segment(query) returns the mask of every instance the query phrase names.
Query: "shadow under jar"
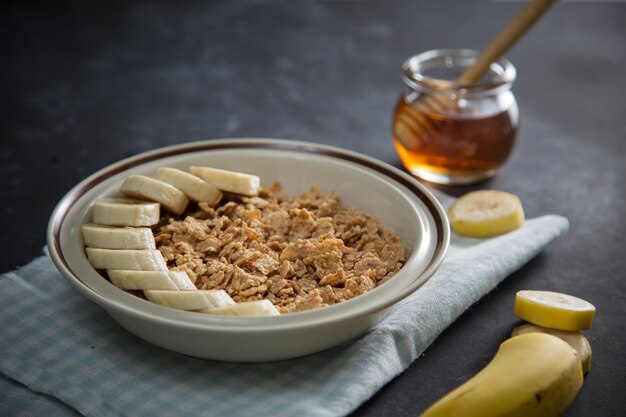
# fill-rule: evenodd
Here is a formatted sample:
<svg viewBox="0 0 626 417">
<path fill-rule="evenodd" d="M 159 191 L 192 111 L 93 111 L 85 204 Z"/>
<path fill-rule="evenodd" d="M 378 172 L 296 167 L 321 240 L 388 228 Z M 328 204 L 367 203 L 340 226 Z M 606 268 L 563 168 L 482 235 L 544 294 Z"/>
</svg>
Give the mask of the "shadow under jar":
<svg viewBox="0 0 626 417">
<path fill-rule="evenodd" d="M 393 139 L 396 150 L 405 167 L 415 176 L 434 183 L 443 184 L 469 184 L 494 176 L 508 158 L 514 147 L 519 123 L 519 113 L 516 99 L 510 90 L 516 77 L 516 70 L 508 60 L 502 58 L 492 64 L 486 74 L 474 83 L 464 84 L 457 81 L 463 72 L 475 62 L 479 55 L 478 51 L 466 49 L 443 49 L 424 52 L 405 61 L 403 65 L 403 80 L 407 87 L 397 104 L 393 118 Z"/>
</svg>

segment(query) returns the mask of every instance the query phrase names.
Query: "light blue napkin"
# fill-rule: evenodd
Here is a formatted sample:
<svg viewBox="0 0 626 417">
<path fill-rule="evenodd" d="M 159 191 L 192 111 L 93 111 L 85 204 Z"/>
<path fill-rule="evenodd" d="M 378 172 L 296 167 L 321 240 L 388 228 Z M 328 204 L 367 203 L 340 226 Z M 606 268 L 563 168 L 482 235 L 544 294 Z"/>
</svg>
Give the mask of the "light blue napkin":
<svg viewBox="0 0 626 417">
<path fill-rule="evenodd" d="M 173 353 L 144 342 L 121 328 L 100 308 L 78 294 L 56 270 L 48 256 L 42 256 L 21 269 L 0 276 L 0 371 L 7 378 L 0 378 L 0 415 L 75 415 L 74 409 L 85 416 L 195 416 L 343 416 L 354 410 L 384 385 L 404 370 L 434 341 L 437 336 L 469 307 L 492 289 L 501 281 L 536 255 L 550 242 L 567 231 L 569 222 L 561 216 L 547 215 L 527 221 L 523 227 L 506 235 L 486 240 L 462 238 L 453 234 L 450 250 L 438 272 L 419 290 L 389 310 L 382 322 L 358 339 L 317 354 L 288 361 L 264 364 L 228 364 L 196 359 Z M 446 206 L 452 201 L 445 196 L 438 195 Z"/>
</svg>

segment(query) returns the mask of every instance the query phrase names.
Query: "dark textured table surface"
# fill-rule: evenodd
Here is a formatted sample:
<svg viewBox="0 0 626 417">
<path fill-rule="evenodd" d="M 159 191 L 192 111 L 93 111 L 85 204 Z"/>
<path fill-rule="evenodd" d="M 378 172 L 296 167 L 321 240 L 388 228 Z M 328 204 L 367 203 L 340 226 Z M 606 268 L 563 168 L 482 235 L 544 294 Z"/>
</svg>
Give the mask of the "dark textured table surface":
<svg viewBox="0 0 626 417">
<path fill-rule="evenodd" d="M 101 6 L 89 3 L 3 4 L 0 19 L 2 53 L 0 161 L 2 223 L 0 272 L 12 270 L 39 255 L 45 243 L 46 222 L 57 201 L 81 179 L 116 160 L 153 148 L 199 139 L 230 137 L 279 137 L 324 143 L 352 149 L 400 167 L 390 139 L 390 115 L 401 88 L 400 65 L 407 56 L 429 49 L 447 47 L 482 48 L 522 4 L 516 1 L 448 1 L 219 1 L 209 2 L 107 2 Z M 626 109 L 626 2 L 561 2 L 507 55 L 519 71 L 514 90 L 521 109 L 522 126 L 514 154 L 497 178 L 472 187 L 442 187 L 454 196 L 478 188 L 504 189 L 520 195 L 529 218 L 553 212 L 568 217 L 571 231 L 468 310 L 413 365 L 355 412 L 354 416 L 413 416 L 484 366 L 518 321 L 512 313 L 515 292 L 521 289 L 555 290 L 581 296 L 598 306 L 593 329 L 585 332 L 593 348 L 592 370 L 566 416 L 623 416 L 626 411 L 626 247 L 625 206 Z"/>
</svg>

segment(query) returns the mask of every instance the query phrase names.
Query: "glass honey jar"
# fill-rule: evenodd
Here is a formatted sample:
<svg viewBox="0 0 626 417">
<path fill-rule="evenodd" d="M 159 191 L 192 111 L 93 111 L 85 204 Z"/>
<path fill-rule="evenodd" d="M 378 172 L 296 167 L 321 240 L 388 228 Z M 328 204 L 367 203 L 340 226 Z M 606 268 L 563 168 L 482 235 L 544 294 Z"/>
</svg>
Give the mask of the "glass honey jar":
<svg viewBox="0 0 626 417">
<path fill-rule="evenodd" d="M 475 62 L 479 55 L 478 51 L 466 49 L 442 49 L 425 52 L 407 59 L 402 67 L 406 90 L 399 99 L 394 112 L 392 128 L 395 148 L 406 169 L 414 175 L 430 182 L 441 184 L 469 184 L 494 176 L 510 156 L 515 144 L 519 123 L 519 113 L 517 103 L 511 89 L 516 77 L 516 70 L 508 60 L 502 58 L 491 64 L 486 74 L 479 80 L 470 84 L 462 84 L 457 81 L 463 72 Z"/>
</svg>

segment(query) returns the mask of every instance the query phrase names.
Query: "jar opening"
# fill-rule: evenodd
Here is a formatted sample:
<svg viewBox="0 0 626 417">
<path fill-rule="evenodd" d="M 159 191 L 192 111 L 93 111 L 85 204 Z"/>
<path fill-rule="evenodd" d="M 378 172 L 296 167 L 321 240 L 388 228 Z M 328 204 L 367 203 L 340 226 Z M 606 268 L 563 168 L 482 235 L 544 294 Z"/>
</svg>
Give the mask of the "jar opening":
<svg viewBox="0 0 626 417">
<path fill-rule="evenodd" d="M 475 95 L 486 95 L 497 94 L 503 91 L 510 89 L 516 77 L 516 71 L 511 62 L 504 58 L 499 59 L 491 64 L 486 74 L 476 82 L 469 84 L 461 84 L 457 80 L 464 71 L 475 63 L 481 52 L 470 49 L 440 49 L 425 52 L 411 57 L 405 61 L 402 67 L 403 71 L 403 80 L 410 87 L 417 90 L 432 93 L 452 94 L 464 96 Z"/>
</svg>

